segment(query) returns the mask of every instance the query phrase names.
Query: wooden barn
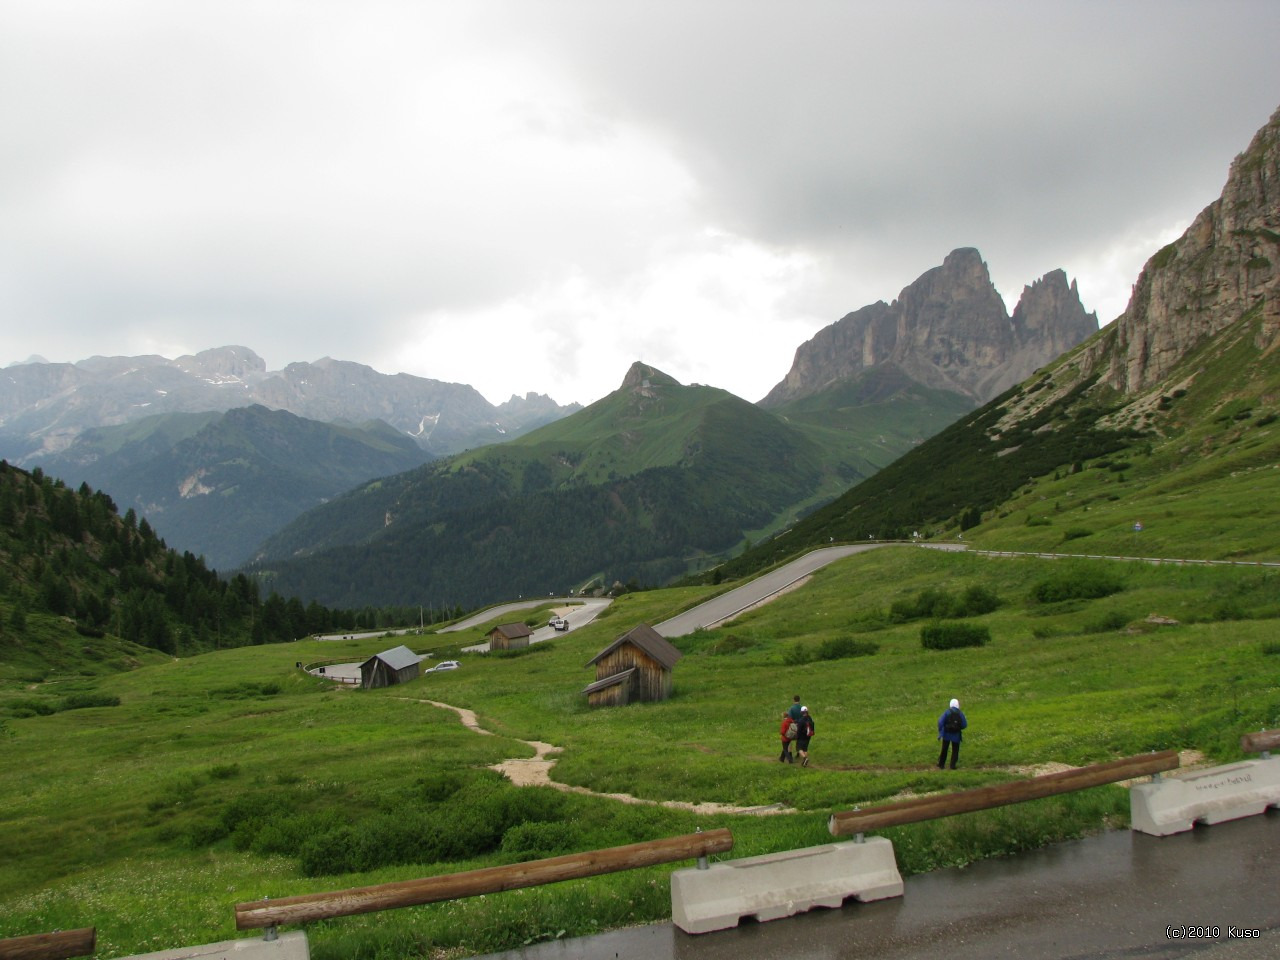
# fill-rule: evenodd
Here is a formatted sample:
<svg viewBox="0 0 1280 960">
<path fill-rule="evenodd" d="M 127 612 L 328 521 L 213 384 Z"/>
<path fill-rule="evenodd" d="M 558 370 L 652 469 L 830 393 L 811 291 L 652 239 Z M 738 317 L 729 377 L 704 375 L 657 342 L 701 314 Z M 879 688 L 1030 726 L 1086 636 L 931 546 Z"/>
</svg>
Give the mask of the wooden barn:
<svg viewBox="0 0 1280 960">
<path fill-rule="evenodd" d="M 596 667 L 596 681 L 584 689 L 590 706 L 619 706 L 634 702 L 657 701 L 668 698 L 672 689 L 672 670 L 682 654 L 668 641 L 647 624 L 641 624 L 614 641 L 586 665 Z"/>
<path fill-rule="evenodd" d="M 488 632 L 489 650 L 512 649 L 526 647 L 530 644 L 531 629 L 523 622 L 498 625 Z"/>
<path fill-rule="evenodd" d="M 420 663 L 423 658 L 402 645 L 374 655 L 360 665 L 361 683 L 363 689 L 380 688 L 410 681 L 420 676 Z"/>
</svg>

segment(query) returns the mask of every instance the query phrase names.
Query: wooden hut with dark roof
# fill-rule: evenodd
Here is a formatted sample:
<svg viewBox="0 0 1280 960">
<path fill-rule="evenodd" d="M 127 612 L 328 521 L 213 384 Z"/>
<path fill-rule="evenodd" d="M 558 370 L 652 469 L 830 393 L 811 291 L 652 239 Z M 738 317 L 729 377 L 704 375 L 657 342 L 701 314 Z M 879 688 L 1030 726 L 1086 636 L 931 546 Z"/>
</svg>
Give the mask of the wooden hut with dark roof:
<svg viewBox="0 0 1280 960">
<path fill-rule="evenodd" d="M 498 625 L 488 632 L 489 650 L 510 649 L 527 647 L 530 643 L 531 629 L 523 622 Z"/>
<path fill-rule="evenodd" d="M 596 681 L 584 688 L 590 706 L 619 706 L 634 702 L 659 701 L 669 697 L 672 689 L 672 672 L 675 664 L 682 656 L 679 650 L 647 624 L 642 623 L 617 639 L 587 663 L 596 667 Z"/>
<path fill-rule="evenodd" d="M 378 688 L 406 682 L 417 678 L 420 674 L 420 663 L 423 658 L 402 645 L 374 655 L 360 665 L 361 684 L 364 689 Z"/>
</svg>

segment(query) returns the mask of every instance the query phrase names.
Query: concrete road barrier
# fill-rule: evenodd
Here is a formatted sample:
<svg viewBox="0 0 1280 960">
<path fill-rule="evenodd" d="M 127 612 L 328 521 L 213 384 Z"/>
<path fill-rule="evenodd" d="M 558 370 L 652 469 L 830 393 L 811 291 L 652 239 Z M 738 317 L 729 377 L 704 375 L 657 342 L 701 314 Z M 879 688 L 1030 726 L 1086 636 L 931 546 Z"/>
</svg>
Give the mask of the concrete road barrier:
<svg viewBox="0 0 1280 960">
<path fill-rule="evenodd" d="M 1133 786 L 1130 791 L 1132 829 L 1152 835 L 1161 836 L 1191 830 L 1196 823 L 1212 824 L 1259 814 L 1271 806 L 1280 806 L 1280 756 L 1239 762 Z"/>
<path fill-rule="evenodd" d="M 904 883 L 898 871 L 891 842 L 884 838 L 869 838 L 862 842 L 844 842 L 712 864 L 707 867 L 676 870 L 671 877 L 672 913 L 674 924 L 687 933 L 696 934 L 735 927 L 742 917 L 752 916 L 762 922 L 795 915 L 817 907 L 837 908 L 848 898 L 869 901 L 902 896 Z"/>
<path fill-rule="evenodd" d="M 309 945 L 304 931 L 292 931 L 279 935 L 276 939 L 268 940 L 260 936 L 240 938 L 211 944 L 170 949 L 128 957 L 121 960 L 309 960 Z"/>
</svg>

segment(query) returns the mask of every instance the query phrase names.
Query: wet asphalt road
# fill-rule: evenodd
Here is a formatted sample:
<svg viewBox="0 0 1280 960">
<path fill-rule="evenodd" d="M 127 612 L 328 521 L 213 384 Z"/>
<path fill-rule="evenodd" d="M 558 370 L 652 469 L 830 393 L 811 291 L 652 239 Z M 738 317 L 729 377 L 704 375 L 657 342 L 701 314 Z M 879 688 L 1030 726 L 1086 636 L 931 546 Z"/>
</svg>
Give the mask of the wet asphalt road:
<svg viewBox="0 0 1280 960">
<path fill-rule="evenodd" d="M 488 960 L 847 960 L 986 960 L 991 957 L 1030 960 L 1272 960 L 1280 959 L 1280 813 L 1274 810 L 1262 815 L 1160 838 L 1122 830 L 1009 858 L 907 878 L 903 897 L 865 904 L 850 901 L 840 910 L 819 910 L 770 923 L 743 922 L 738 928 L 696 936 L 688 935 L 666 922 L 592 937 L 544 944 L 512 952 L 488 955 Z"/>
</svg>

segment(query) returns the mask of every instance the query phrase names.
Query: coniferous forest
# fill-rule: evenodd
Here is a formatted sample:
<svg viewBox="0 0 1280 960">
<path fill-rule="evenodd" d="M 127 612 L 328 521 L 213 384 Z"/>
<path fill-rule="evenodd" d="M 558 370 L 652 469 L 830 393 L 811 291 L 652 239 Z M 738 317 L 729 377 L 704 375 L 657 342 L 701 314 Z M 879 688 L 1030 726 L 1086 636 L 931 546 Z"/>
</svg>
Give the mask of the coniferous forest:
<svg viewBox="0 0 1280 960">
<path fill-rule="evenodd" d="M 225 579 L 191 552 L 174 552 L 132 508 L 121 516 L 110 497 L 83 484 L 75 490 L 37 469 L 27 472 L 0 460 L 0 612 L 0 641 L 20 636 L 30 614 L 41 613 L 71 620 L 82 637 L 99 637 L 108 634 L 175 656 L 221 648 L 288 641 L 314 633 L 368 629 L 419 622 L 419 609 L 336 610 L 263 591 L 258 582 L 239 573 Z M 452 612 L 436 610 L 434 620 Z"/>
</svg>

